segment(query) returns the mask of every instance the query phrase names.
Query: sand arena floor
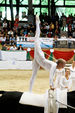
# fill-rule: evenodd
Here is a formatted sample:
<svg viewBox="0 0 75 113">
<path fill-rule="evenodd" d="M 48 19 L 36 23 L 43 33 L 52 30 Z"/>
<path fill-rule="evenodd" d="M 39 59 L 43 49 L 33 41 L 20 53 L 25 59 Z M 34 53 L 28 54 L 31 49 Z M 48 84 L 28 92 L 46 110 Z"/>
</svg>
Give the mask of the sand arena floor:
<svg viewBox="0 0 75 113">
<path fill-rule="evenodd" d="M 29 84 L 30 78 L 32 74 L 32 70 L 0 70 L 0 90 L 13 91 L 24 91 L 22 92 L 27 91 L 29 90 Z M 40 69 L 37 74 L 37 76 L 34 83 L 33 92 L 36 93 L 41 93 L 39 94 L 45 93 L 48 88 L 49 90 L 49 72 L 45 70 L 41 69 Z"/>
</svg>

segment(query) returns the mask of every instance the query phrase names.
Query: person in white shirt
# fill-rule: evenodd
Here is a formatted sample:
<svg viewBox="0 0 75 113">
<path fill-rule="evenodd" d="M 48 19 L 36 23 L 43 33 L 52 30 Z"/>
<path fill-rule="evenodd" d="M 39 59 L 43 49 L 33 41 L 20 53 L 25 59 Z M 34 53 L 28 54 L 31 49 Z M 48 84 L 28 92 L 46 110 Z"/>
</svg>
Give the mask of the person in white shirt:
<svg viewBox="0 0 75 113">
<path fill-rule="evenodd" d="M 66 91 L 71 91 L 72 87 L 72 80 L 70 74 L 70 69 L 68 67 L 65 72 L 65 76 L 61 76 L 60 83 L 60 88 L 61 90 L 66 89 L 68 90 Z"/>
<path fill-rule="evenodd" d="M 61 66 L 62 69 L 65 65 L 65 60 L 61 59 L 60 61 L 59 59 L 58 63 L 56 63 L 52 61 L 46 59 L 42 50 L 41 49 L 40 45 L 41 43 L 39 38 L 40 36 L 40 26 L 39 28 L 40 21 L 38 16 L 36 16 L 36 28 L 35 43 L 34 54 L 34 58 L 32 68 L 33 68 L 32 72 L 32 76 L 30 80 L 30 81 L 29 91 L 31 92 L 33 87 L 33 84 L 37 74 L 37 72 L 40 68 L 40 66 L 45 69 L 49 71 L 50 73 L 49 79 L 50 77 L 49 81 L 51 90 L 53 87 L 52 85 L 53 81 L 53 76 L 57 67 L 58 67 L 58 64 Z M 61 62 L 59 64 L 59 61 Z"/>
<path fill-rule="evenodd" d="M 4 31 L 7 27 L 7 22 L 8 21 L 4 20 L 3 25 L 3 26 Z"/>
<path fill-rule="evenodd" d="M 4 45 L 6 41 L 6 36 L 3 35 L 2 37 L 2 41 L 1 44 Z"/>
<path fill-rule="evenodd" d="M 70 67 L 71 74 L 71 78 L 75 78 L 75 61 L 73 61 L 71 66 Z"/>
<path fill-rule="evenodd" d="M 60 80 L 62 76 L 65 76 L 65 69 L 64 68 L 60 68 L 62 67 L 58 65 L 58 66 L 55 72 L 53 80 L 53 85 L 54 89 L 59 88 L 60 88 Z"/>
<path fill-rule="evenodd" d="M 11 37 L 14 33 L 12 29 L 11 28 L 8 32 L 9 37 Z"/>
<path fill-rule="evenodd" d="M 17 48 L 15 44 L 9 48 L 11 49 L 9 50 L 14 50 L 12 51 L 17 50 Z"/>
</svg>

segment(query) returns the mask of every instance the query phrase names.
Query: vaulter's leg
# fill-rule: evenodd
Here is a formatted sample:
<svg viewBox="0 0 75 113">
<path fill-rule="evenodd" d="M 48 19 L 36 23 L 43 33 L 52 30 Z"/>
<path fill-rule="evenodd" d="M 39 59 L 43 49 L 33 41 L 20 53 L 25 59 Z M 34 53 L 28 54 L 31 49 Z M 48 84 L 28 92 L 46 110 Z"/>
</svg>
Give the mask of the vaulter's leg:
<svg viewBox="0 0 75 113">
<path fill-rule="evenodd" d="M 37 72 L 38 71 L 40 67 L 38 63 L 37 63 L 35 59 L 34 58 L 32 69 L 32 76 L 30 80 L 30 82 L 29 91 L 32 92 L 32 90 L 35 78 L 36 78 Z"/>
</svg>

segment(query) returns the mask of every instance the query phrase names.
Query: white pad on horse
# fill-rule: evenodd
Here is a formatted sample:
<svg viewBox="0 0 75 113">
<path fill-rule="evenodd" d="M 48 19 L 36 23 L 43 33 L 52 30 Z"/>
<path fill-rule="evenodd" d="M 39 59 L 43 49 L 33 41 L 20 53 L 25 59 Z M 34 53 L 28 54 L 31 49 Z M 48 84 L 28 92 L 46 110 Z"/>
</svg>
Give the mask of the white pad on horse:
<svg viewBox="0 0 75 113">
<path fill-rule="evenodd" d="M 31 105 L 35 106 L 44 107 L 45 103 L 45 95 L 43 94 L 37 94 L 26 92 L 25 91 L 22 95 L 20 100 L 19 103 L 27 105 Z"/>
</svg>

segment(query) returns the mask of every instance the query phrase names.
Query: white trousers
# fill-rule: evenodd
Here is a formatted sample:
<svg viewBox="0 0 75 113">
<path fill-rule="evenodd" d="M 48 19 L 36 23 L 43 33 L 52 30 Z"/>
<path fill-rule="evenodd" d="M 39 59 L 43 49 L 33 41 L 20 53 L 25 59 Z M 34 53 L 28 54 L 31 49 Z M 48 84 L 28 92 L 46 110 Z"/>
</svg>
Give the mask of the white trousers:
<svg viewBox="0 0 75 113">
<path fill-rule="evenodd" d="M 36 78 L 37 72 L 39 70 L 40 66 L 36 61 L 35 59 L 34 59 L 32 67 L 32 76 L 30 80 L 30 81 L 29 91 L 31 92 L 32 90 L 35 78 Z"/>
</svg>

